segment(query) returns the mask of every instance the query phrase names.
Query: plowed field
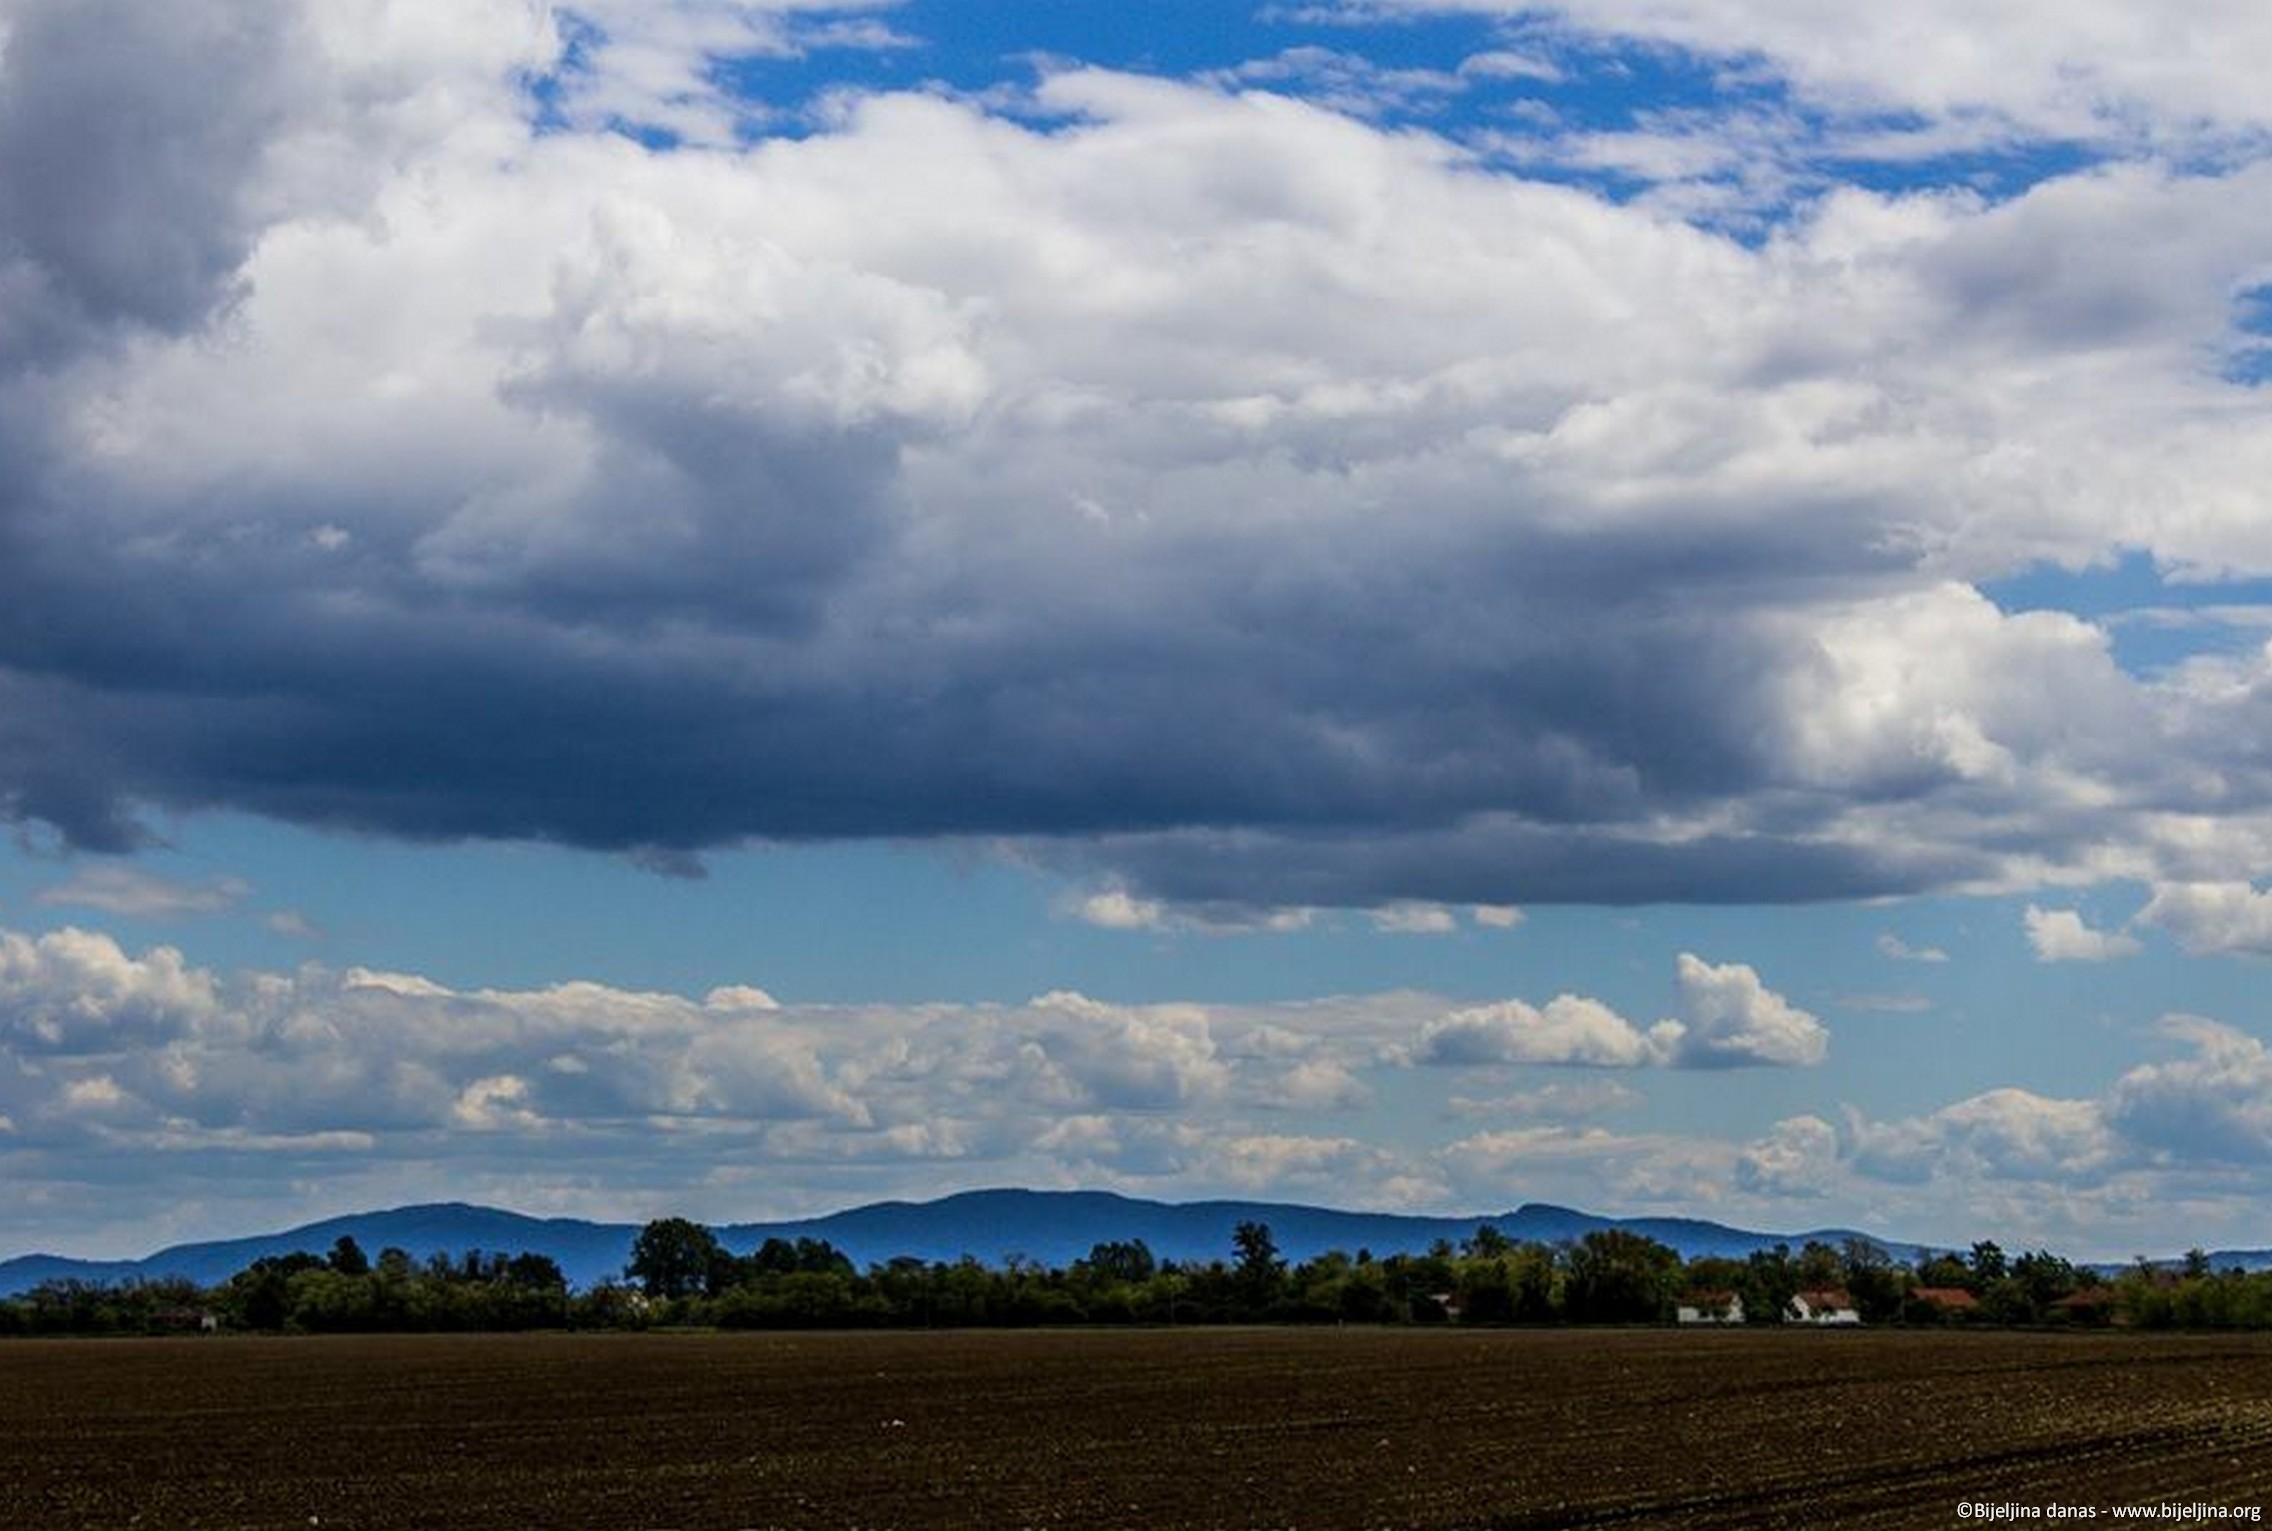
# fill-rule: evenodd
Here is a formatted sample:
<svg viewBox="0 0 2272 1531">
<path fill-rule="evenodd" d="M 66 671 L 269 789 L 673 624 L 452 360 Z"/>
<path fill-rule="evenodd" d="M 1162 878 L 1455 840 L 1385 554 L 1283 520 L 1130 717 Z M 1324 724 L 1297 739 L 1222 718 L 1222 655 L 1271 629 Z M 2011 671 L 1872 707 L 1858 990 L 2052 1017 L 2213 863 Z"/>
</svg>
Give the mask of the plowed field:
<svg viewBox="0 0 2272 1531">
<path fill-rule="evenodd" d="M 2235 1508 L 2272 1502 L 2272 1337 L 1896 1333 L 1250 1331 L 758 1336 L 706 1335 L 21 1342 L 0 1346 L 0 1526 L 36 1528 L 988 1528 L 1957 1526 L 1960 1501 L 2096 1507 L 2180 1501 Z"/>
</svg>

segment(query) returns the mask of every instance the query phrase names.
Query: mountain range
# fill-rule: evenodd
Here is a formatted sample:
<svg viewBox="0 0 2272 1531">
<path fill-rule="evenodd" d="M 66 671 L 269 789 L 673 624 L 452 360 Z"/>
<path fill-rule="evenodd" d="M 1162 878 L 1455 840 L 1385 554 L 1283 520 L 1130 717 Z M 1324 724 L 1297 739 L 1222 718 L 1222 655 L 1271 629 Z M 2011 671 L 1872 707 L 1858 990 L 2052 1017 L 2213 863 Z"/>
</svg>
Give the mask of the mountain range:
<svg viewBox="0 0 2272 1531">
<path fill-rule="evenodd" d="M 1223 1200 L 1173 1204 L 1106 1193 L 999 1189 L 965 1192 L 926 1202 L 885 1201 L 808 1219 L 714 1226 L 727 1248 L 743 1254 L 770 1237 L 825 1239 L 862 1267 L 905 1255 L 936 1262 L 970 1256 L 992 1265 L 1016 1257 L 1058 1267 L 1083 1257 L 1100 1241 L 1140 1239 L 1162 1260 L 1201 1261 L 1231 1257 L 1233 1229 L 1246 1220 L 1267 1224 L 1281 1253 L 1295 1262 L 1333 1249 L 1387 1254 L 1424 1251 L 1438 1240 L 1465 1241 L 1487 1222 L 1512 1240 L 1552 1243 L 1612 1227 L 1655 1238 L 1688 1256 L 1745 1254 L 1785 1242 L 1795 1249 L 1811 1238 L 1837 1245 L 1858 1234 L 1842 1228 L 1776 1235 L 1680 1218 L 1611 1219 L 1552 1205 L 1530 1204 L 1496 1215 L 1437 1217 L 1361 1212 L 1282 1203 Z M 60 1278 L 104 1282 L 181 1276 L 203 1285 L 219 1284 L 260 1257 L 303 1251 L 324 1254 L 344 1235 L 371 1253 L 397 1246 L 417 1256 L 474 1249 L 548 1254 L 578 1287 L 619 1277 L 640 1225 L 557 1218 L 541 1219 L 490 1207 L 442 1202 L 346 1215 L 263 1235 L 176 1245 L 138 1259 L 102 1261 L 35 1253 L 0 1262 L 0 1297 Z M 1872 1238 L 1899 1258 L 1912 1258 L 1916 1248 Z"/>
<path fill-rule="evenodd" d="M 902 1256 L 948 1262 L 967 1255 L 997 1266 L 1014 1257 L 1059 1267 L 1083 1257 L 1100 1241 L 1141 1239 L 1159 1258 L 1184 1262 L 1228 1259 L 1238 1223 L 1266 1223 L 1281 1254 L 1296 1262 L 1331 1250 L 1421 1253 L 1441 1239 L 1460 1244 L 1487 1223 L 1515 1242 L 1557 1243 L 1600 1229 L 1624 1229 L 1656 1239 L 1688 1258 L 1704 1255 L 1738 1257 L 1783 1243 L 1795 1250 L 1814 1239 L 1839 1247 L 1849 1238 L 1867 1238 L 1901 1261 L 1916 1261 L 1928 1249 L 1843 1228 L 1768 1234 L 1685 1217 L 1617 1219 L 1535 1202 L 1500 1214 L 1440 1217 L 1350 1211 L 1294 1204 L 1230 1200 L 1166 1203 L 1105 1192 L 998 1189 L 965 1192 L 926 1202 L 884 1201 L 807 1219 L 719 1225 L 712 1230 L 734 1253 L 746 1253 L 770 1237 L 824 1239 L 862 1267 Z M 16 1295 L 50 1279 L 110 1282 L 182 1276 L 201 1285 L 217 1285 L 262 1256 L 327 1252 L 341 1236 L 352 1237 L 369 1255 L 394 1246 L 418 1256 L 474 1250 L 548 1254 L 579 1288 L 619 1277 L 641 1225 L 531 1216 L 465 1203 L 437 1203 L 339 1216 L 264 1235 L 175 1245 L 139 1259 L 104 1261 L 35 1253 L 0 1261 L 0 1297 Z M 2272 1269 L 2272 1249 L 2211 1252 L 2213 1268 Z"/>
</svg>

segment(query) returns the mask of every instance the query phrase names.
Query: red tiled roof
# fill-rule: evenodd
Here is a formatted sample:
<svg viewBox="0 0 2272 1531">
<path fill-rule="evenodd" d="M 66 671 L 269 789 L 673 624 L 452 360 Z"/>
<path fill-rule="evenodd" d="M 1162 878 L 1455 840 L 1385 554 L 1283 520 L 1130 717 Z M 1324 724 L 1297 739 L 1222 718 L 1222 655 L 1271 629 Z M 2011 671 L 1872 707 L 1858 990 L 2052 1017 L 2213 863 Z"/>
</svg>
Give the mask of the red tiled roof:
<svg viewBox="0 0 2272 1531">
<path fill-rule="evenodd" d="M 1939 1287 L 1917 1287 L 1909 1293 L 1913 1300 L 1939 1307 L 1960 1310 L 1967 1310 L 1979 1307 L 1978 1300 L 1971 1292 L 1961 1288 Z"/>
</svg>

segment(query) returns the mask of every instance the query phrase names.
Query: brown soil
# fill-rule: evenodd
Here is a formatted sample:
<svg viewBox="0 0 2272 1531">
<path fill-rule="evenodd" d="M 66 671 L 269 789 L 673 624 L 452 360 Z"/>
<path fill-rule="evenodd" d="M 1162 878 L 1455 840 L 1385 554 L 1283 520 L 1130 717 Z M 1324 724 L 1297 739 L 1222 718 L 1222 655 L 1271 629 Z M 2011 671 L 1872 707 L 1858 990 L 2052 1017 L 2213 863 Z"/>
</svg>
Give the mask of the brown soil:
<svg viewBox="0 0 2272 1531">
<path fill-rule="evenodd" d="M 1956 1526 L 1959 1501 L 2099 1506 L 2170 1501 L 2257 1506 L 2272 1498 L 2272 1337 L 1914 1333 L 1453 1332 L 1355 1329 L 747 1336 L 679 1335 L 14 1342 L 0 1347 L 0 1525 L 13 1527 L 320 1528 L 1178 1528 Z"/>
</svg>

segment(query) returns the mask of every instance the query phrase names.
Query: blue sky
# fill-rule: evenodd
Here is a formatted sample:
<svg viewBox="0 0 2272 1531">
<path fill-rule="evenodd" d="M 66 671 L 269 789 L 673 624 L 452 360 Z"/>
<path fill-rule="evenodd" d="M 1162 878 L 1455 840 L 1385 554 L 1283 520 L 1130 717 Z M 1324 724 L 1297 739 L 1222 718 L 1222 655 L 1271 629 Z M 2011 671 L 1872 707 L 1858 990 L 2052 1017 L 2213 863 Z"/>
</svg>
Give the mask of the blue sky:
<svg viewBox="0 0 2272 1531">
<path fill-rule="evenodd" d="M 2272 1022 L 2260 995 L 2272 941 L 2272 431 L 2264 391 L 2272 121 L 2252 73 L 2272 26 L 2253 4 L 1821 7 L 1728 0 L 1399 0 L 1127 7 L 721 0 L 266 0 L 228 5 L 0 0 L 0 996 L 0 1249 L 119 1253 L 382 1204 L 447 1197 L 603 1217 L 759 1218 L 1007 1182 L 1479 1213 L 1534 1201 L 2106 1257 L 2272 1241 Z"/>
</svg>

